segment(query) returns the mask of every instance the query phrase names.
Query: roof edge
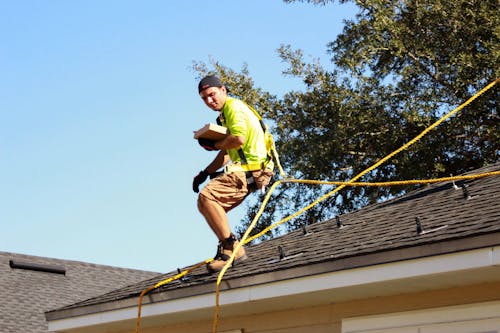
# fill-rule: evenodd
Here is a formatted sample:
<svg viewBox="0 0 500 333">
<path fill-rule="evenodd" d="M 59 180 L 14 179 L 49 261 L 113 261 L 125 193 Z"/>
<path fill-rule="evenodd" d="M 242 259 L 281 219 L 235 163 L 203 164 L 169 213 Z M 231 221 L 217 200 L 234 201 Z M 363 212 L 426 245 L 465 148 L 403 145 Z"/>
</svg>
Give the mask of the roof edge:
<svg viewBox="0 0 500 333">
<path fill-rule="evenodd" d="M 385 251 L 381 251 L 308 265 L 237 278 L 222 281 L 220 290 L 224 291 L 264 284 L 328 273 L 403 261 L 436 256 L 496 246 L 500 245 L 500 232 L 433 243 Z M 45 313 L 47 321 L 64 319 L 137 306 L 138 297 L 130 297 L 125 299 L 104 303 L 89 305 L 75 308 L 49 311 Z M 143 305 L 169 301 L 209 294 L 215 292 L 215 283 L 208 283 L 185 288 L 179 288 L 162 292 L 150 294 L 144 298 Z"/>
</svg>

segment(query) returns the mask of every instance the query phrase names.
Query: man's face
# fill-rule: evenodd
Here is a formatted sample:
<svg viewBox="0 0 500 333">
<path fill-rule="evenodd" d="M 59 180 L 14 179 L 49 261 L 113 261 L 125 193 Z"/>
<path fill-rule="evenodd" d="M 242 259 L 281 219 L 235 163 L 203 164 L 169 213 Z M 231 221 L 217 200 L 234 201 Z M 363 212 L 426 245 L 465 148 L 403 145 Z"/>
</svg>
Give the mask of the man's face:
<svg viewBox="0 0 500 333">
<path fill-rule="evenodd" d="M 215 111 L 220 111 L 224 105 L 227 95 L 226 89 L 223 85 L 222 87 L 211 87 L 204 90 L 199 94 L 203 100 L 208 107 Z"/>
</svg>

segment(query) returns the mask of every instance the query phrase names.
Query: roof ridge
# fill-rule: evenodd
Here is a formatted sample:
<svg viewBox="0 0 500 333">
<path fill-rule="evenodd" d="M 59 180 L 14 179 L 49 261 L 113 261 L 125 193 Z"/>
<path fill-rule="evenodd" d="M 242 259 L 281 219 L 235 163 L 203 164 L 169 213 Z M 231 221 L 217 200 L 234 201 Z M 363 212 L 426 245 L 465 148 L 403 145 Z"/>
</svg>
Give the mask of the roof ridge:
<svg viewBox="0 0 500 333">
<path fill-rule="evenodd" d="M 109 268 L 124 271 L 139 271 L 143 272 L 156 273 L 161 274 L 158 272 L 147 270 L 133 268 L 116 266 L 112 265 L 89 262 L 84 261 L 80 260 L 64 259 L 60 258 L 50 257 L 20 253 L 10 252 L 4 251 L 0 251 L 0 255 L 7 256 L 12 256 L 21 257 L 25 260 L 41 260 L 56 262 L 61 263 L 74 264 L 78 264 L 88 266 L 105 268 Z"/>
</svg>

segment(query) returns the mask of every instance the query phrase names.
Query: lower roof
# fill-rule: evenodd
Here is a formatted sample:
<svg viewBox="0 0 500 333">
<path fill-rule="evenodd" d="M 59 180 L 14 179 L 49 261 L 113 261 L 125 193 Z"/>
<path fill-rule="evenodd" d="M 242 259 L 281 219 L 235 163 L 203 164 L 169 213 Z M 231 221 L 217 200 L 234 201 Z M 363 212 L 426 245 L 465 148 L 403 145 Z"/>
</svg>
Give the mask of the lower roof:
<svg viewBox="0 0 500 333">
<path fill-rule="evenodd" d="M 159 273 L 82 262 L 6 252 L 0 252 L 0 315 L 0 331 L 4 333 L 16 332 L 31 333 L 47 332 L 45 312 L 100 295 L 105 292 L 130 285 L 158 275 Z"/>
</svg>

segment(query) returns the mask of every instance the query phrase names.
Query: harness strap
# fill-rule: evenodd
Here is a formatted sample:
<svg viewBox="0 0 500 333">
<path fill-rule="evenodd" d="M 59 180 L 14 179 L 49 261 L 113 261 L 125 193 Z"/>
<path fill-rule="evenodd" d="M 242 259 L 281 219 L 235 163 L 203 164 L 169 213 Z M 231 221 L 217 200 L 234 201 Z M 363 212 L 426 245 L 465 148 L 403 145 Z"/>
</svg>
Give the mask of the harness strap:
<svg viewBox="0 0 500 333">
<path fill-rule="evenodd" d="M 267 156 L 266 160 L 263 165 L 257 164 L 249 164 L 246 158 L 242 149 L 237 150 L 243 166 L 247 166 L 249 167 L 244 167 L 245 171 L 253 171 L 257 170 L 264 169 L 272 159 L 271 148 L 268 144 L 267 140 L 270 135 L 261 115 L 257 112 L 255 108 L 243 101 L 244 104 L 252 111 L 259 121 L 264 135 L 264 138 L 267 151 Z M 272 141 L 272 136 L 271 139 Z"/>
<path fill-rule="evenodd" d="M 248 172 L 267 169 L 273 170 L 274 164 L 269 158 L 266 162 L 259 163 L 245 164 L 234 163 L 229 165 L 224 168 L 224 172 L 226 173 L 242 171 L 243 172 Z"/>
<path fill-rule="evenodd" d="M 242 148 L 241 147 L 238 151 L 242 164 L 239 165 L 243 166 L 247 166 L 249 165 L 245 155 Z M 247 184 L 250 184 L 255 182 L 255 180 L 251 171 L 250 170 L 246 170 L 245 172 L 246 174 Z M 233 171 L 234 173 L 234 170 Z"/>
</svg>

